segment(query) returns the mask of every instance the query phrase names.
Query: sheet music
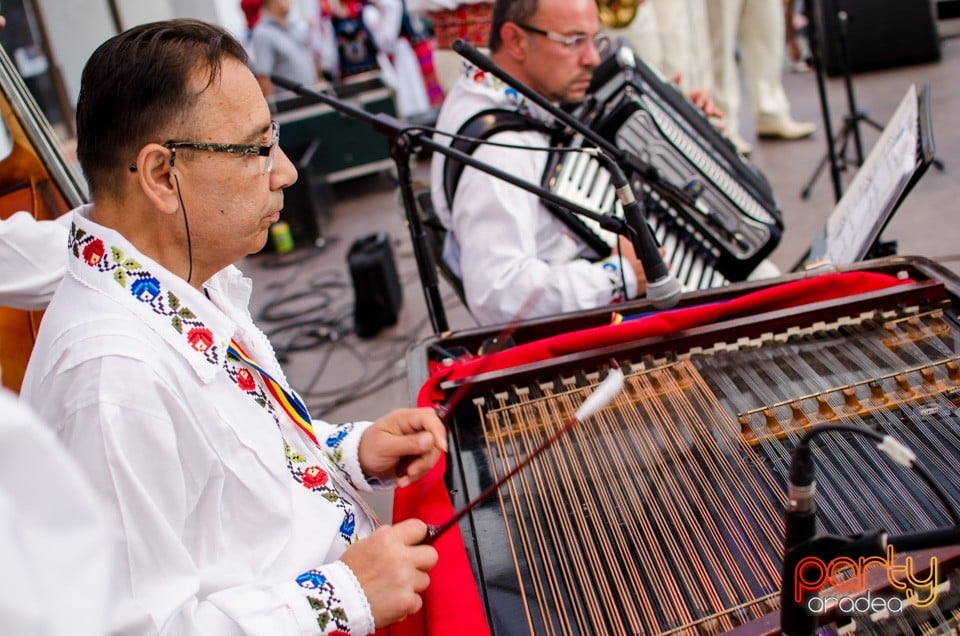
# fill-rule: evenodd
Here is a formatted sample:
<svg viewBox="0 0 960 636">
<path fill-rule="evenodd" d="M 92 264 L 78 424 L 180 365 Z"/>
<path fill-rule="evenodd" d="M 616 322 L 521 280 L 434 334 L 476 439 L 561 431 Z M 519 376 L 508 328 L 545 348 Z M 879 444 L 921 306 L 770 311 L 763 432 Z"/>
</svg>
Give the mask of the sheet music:
<svg viewBox="0 0 960 636">
<path fill-rule="evenodd" d="M 918 99 L 915 85 L 911 85 L 879 139 L 827 221 L 825 252 L 818 258 L 834 264 L 848 264 L 862 259 L 876 238 L 875 233 L 897 200 L 916 168 L 918 136 Z"/>
</svg>

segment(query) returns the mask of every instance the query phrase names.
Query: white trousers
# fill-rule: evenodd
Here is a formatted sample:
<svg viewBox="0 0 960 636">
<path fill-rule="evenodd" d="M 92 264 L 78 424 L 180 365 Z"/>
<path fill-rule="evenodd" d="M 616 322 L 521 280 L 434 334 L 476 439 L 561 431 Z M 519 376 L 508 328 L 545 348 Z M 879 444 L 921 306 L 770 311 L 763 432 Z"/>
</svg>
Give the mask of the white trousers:
<svg viewBox="0 0 960 636">
<path fill-rule="evenodd" d="M 681 86 L 684 91 L 702 89 L 712 92 L 713 70 L 710 60 L 711 51 L 709 40 L 706 5 L 715 0 L 648 0 L 640 5 L 634 21 L 625 29 L 607 30 L 610 35 L 623 37 L 628 40 L 644 62 L 658 71 L 668 80 L 679 74 L 681 78 Z"/>
<path fill-rule="evenodd" d="M 782 76 L 785 59 L 785 13 L 782 0 L 710 0 L 706 1 L 714 72 L 714 102 L 725 112 L 728 133 L 738 133 L 740 112 L 740 78 L 736 61 L 738 42 L 741 63 L 758 118 L 776 118 L 789 115 L 790 107 L 783 85 Z"/>
</svg>

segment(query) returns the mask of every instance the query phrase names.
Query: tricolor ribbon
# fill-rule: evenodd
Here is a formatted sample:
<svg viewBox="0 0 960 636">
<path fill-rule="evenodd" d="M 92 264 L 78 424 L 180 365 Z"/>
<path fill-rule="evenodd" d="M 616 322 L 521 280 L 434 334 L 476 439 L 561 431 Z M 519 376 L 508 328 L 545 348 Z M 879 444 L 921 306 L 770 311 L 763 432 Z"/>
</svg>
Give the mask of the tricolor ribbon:
<svg viewBox="0 0 960 636">
<path fill-rule="evenodd" d="M 287 390 L 249 356 L 235 340 L 232 339 L 227 351 L 259 374 L 269 393 L 300 429 L 319 447 L 310 416 L 306 407 L 297 395 Z M 346 500 L 363 510 L 375 526 L 383 525 L 376 513 L 351 484 L 345 482 L 338 475 L 338 469 L 332 468 L 327 471 L 331 478 L 340 490 L 352 495 Z"/>
<path fill-rule="evenodd" d="M 306 407 L 297 395 L 287 390 L 249 356 L 235 340 L 231 339 L 231 342 L 227 350 L 229 354 L 233 355 L 259 374 L 265 386 L 274 399 L 295 423 L 316 445 L 317 440 L 309 413 Z"/>
</svg>

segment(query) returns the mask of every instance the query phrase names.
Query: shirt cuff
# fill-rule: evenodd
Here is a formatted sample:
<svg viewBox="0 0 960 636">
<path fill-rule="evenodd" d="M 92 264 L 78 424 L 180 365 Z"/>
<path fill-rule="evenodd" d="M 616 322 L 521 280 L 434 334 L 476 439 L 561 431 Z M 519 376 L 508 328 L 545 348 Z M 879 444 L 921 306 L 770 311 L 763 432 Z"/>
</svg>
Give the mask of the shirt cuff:
<svg viewBox="0 0 960 636">
<path fill-rule="evenodd" d="M 330 436 L 327 441 L 324 450 L 354 488 L 362 492 L 372 492 L 376 484 L 369 482 L 364 474 L 359 461 L 359 444 L 365 430 L 371 426 L 372 422 L 366 421 L 344 424 L 338 427 L 341 431 L 346 431 L 346 434 Z"/>
<path fill-rule="evenodd" d="M 301 630 L 306 634 L 328 634 L 336 632 L 363 635 L 373 633 L 376 628 L 374 618 L 366 594 L 351 569 L 340 560 L 316 569 L 309 570 L 296 578 L 295 582 L 291 584 L 302 599 L 294 608 Z"/>
<path fill-rule="evenodd" d="M 614 254 L 609 257 L 599 262 L 609 281 L 611 292 L 611 301 L 632 299 L 637 296 L 638 281 L 635 273 L 631 267 L 621 267 L 622 261 L 618 255 Z M 625 298 L 623 286 L 626 283 Z"/>
</svg>

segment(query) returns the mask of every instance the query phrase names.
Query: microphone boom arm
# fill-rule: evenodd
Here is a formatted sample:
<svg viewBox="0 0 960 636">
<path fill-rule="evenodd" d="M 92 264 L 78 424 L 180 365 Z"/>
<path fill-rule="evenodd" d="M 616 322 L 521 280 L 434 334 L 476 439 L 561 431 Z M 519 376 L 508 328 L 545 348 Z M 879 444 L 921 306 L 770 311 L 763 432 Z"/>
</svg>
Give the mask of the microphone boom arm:
<svg viewBox="0 0 960 636">
<path fill-rule="evenodd" d="M 624 220 L 583 207 L 536 184 L 531 183 L 476 159 L 470 155 L 413 132 L 419 131 L 421 127 L 413 126 L 385 113 L 370 113 L 324 93 L 309 88 L 279 76 L 273 75 L 270 80 L 275 84 L 292 91 L 303 97 L 312 98 L 352 117 L 369 123 L 378 131 L 392 139 L 404 136 L 415 137 L 416 143 L 428 150 L 435 151 L 518 187 L 537 196 L 542 199 L 563 207 L 579 215 L 592 219 L 606 230 L 623 235 L 629 235 Z"/>
<path fill-rule="evenodd" d="M 538 185 L 526 181 L 422 134 L 423 127 L 412 126 L 386 113 L 372 113 L 337 98 L 281 76 L 271 75 L 272 83 L 302 96 L 324 104 L 352 118 L 366 123 L 389 139 L 392 157 L 397 167 L 403 201 L 411 227 L 411 233 L 419 271 L 434 332 L 438 334 L 449 330 L 439 293 L 435 261 L 413 197 L 409 159 L 418 146 L 444 155 L 449 158 L 463 163 L 520 188 L 556 205 L 597 222 L 603 229 L 629 238 L 636 244 L 636 233 L 627 220 L 585 208 Z"/>
</svg>

